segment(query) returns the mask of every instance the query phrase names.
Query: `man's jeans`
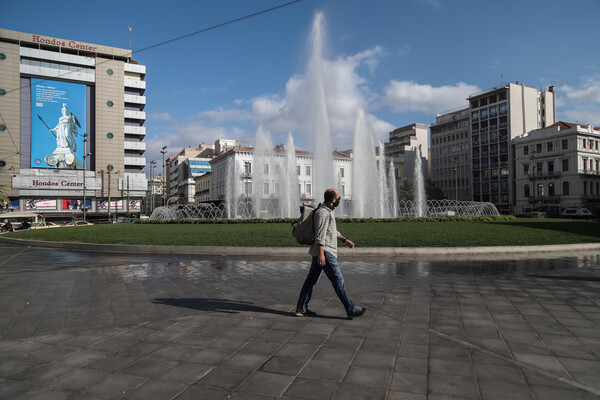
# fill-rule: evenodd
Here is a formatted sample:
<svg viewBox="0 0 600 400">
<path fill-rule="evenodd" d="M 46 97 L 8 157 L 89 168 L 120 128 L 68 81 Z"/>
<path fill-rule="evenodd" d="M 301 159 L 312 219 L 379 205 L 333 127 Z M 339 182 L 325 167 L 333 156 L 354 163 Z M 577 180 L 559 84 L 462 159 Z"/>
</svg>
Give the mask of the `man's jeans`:
<svg viewBox="0 0 600 400">
<path fill-rule="evenodd" d="M 343 304 L 347 312 L 351 312 L 355 311 L 357 307 L 349 298 L 344 284 L 344 280 L 335 256 L 329 252 L 325 252 L 326 265 L 321 268 L 318 264 L 318 257 L 313 257 L 311 267 L 301 290 L 297 306 L 297 311 L 306 311 L 312 295 L 314 285 L 319 281 L 322 270 L 331 282 L 334 289 L 337 295 Z"/>
</svg>

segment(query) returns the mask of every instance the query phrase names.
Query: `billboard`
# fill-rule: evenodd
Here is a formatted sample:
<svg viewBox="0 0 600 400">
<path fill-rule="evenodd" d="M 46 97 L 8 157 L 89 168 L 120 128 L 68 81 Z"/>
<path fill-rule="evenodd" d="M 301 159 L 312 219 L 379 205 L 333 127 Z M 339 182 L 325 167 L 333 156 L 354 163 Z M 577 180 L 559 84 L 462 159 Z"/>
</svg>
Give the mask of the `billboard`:
<svg viewBox="0 0 600 400">
<path fill-rule="evenodd" d="M 87 119 L 86 88 L 85 84 L 48 80 L 42 80 L 31 78 L 31 158 L 30 167 L 35 168 L 52 168 L 83 169 L 83 136 L 85 132 Z"/>
<path fill-rule="evenodd" d="M 62 209 L 65 210 L 82 210 L 83 208 L 83 200 L 81 199 L 63 199 L 62 202 Z M 88 210 L 91 209 L 91 200 L 87 198 L 85 202 L 86 204 L 85 208 Z"/>
<path fill-rule="evenodd" d="M 56 199 L 26 199 L 26 205 L 25 210 L 57 210 L 57 203 Z"/>
<path fill-rule="evenodd" d="M 110 211 L 128 211 L 123 207 L 127 205 L 127 200 L 119 199 L 111 199 L 110 204 Z M 141 207 L 141 201 L 137 199 L 135 200 L 129 200 L 129 211 L 133 212 L 136 211 L 140 211 Z M 97 206 L 99 211 L 108 211 L 108 200 L 103 199 L 98 201 Z"/>
</svg>

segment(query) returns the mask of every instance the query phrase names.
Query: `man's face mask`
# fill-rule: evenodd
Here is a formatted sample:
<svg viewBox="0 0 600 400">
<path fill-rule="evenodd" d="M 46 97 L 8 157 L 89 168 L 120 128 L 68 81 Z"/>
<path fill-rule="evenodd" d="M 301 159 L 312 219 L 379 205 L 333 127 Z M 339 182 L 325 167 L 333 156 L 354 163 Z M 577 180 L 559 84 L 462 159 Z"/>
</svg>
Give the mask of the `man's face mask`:
<svg viewBox="0 0 600 400">
<path fill-rule="evenodd" d="M 335 209 L 338 205 L 339 206 L 341 199 L 341 197 L 339 197 L 332 203 L 334 204 L 332 204 Z"/>
</svg>

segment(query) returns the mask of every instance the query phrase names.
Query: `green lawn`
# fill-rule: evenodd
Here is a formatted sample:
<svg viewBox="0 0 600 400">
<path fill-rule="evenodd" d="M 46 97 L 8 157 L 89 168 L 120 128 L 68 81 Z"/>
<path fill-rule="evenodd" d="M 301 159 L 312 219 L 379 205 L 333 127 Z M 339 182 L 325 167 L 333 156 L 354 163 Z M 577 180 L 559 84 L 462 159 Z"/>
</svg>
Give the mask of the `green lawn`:
<svg viewBox="0 0 600 400">
<path fill-rule="evenodd" d="M 338 230 L 361 247 L 443 247 L 564 244 L 600 242 L 600 225 L 596 222 L 553 219 L 517 219 L 512 221 L 492 222 L 398 222 L 374 223 L 338 223 Z M 100 243 L 165 245 L 279 247 L 298 246 L 291 233 L 291 225 L 287 223 L 265 223 L 263 224 L 113 224 L 33 230 L 10 233 L 7 237 L 37 240 Z"/>
</svg>

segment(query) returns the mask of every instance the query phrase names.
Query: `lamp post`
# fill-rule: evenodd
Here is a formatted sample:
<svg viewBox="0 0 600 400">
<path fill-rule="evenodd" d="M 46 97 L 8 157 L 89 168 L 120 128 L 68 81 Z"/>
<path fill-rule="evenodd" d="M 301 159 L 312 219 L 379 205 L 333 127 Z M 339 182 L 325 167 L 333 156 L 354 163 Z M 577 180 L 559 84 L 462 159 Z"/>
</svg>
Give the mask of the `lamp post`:
<svg viewBox="0 0 600 400">
<path fill-rule="evenodd" d="M 154 179 L 154 172 L 156 165 L 156 161 L 152 160 L 150 163 L 151 171 L 151 196 L 150 205 L 151 213 L 154 209 L 154 200 L 155 202 L 154 193 L 154 188 L 155 184 Z"/>
<path fill-rule="evenodd" d="M 536 211 L 537 209 L 536 205 L 537 201 L 537 189 L 535 186 L 535 171 L 536 167 L 534 162 L 535 156 L 534 158 L 535 153 L 536 152 L 532 150 L 530 157 L 531 173 L 531 180 L 532 184 L 531 191 L 530 193 L 533 200 L 532 203 L 533 210 Z"/>
<path fill-rule="evenodd" d="M 457 173 L 457 169 L 458 157 L 455 156 L 453 160 L 454 167 L 455 185 L 455 200 L 458 201 L 458 188 Z"/>
<path fill-rule="evenodd" d="M 163 190 L 162 191 L 162 200 L 163 206 L 165 205 L 166 193 L 166 187 L 165 168 L 165 157 L 167 146 L 163 146 L 161 152 L 163 156 L 163 165 L 162 180 L 161 185 Z"/>
<path fill-rule="evenodd" d="M 107 203 L 108 209 L 108 220 L 110 224 L 111 218 L 111 172 L 113 168 L 113 166 L 109 164 L 108 166 L 107 164 L 108 184 L 108 205 Z"/>
<path fill-rule="evenodd" d="M 87 142 L 88 134 L 84 132 L 83 138 L 84 136 L 83 144 L 84 142 L 84 150 L 83 159 L 84 163 L 83 172 L 83 220 L 85 223 L 86 219 L 86 181 L 87 161 L 87 157 L 91 155 L 92 154 L 87 152 Z"/>
</svg>

